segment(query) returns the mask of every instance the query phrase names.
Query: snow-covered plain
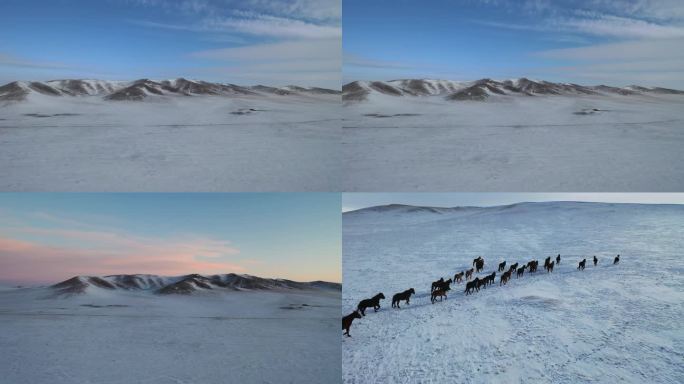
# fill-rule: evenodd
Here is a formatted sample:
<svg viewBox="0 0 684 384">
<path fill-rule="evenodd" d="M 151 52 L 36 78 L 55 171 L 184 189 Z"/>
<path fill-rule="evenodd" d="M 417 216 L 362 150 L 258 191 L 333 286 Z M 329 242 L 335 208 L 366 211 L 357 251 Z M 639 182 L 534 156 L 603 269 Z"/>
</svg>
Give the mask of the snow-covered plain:
<svg viewBox="0 0 684 384">
<path fill-rule="evenodd" d="M 360 300 L 382 292 L 386 297 L 377 313 L 367 309 L 366 317 L 354 321 L 350 338 L 343 337 L 343 379 L 349 383 L 684 383 L 684 258 L 684 206 L 569 203 L 524 203 L 511 206 L 436 210 L 391 206 L 343 214 L 343 314 L 350 314 Z M 454 284 L 447 300 L 430 304 L 430 283 L 470 267 L 475 256 L 485 257 L 485 274 L 495 270 L 500 260 L 523 263 L 535 258 L 541 261 L 538 272 L 511 279 L 507 286 L 499 287 L 499 272 L 495 284 L 470 296 L 463 296 L 464 284 Z M 416 295 L 400 309 L 391 308 L 391 295 L 415 287 Z M 561 253 L 562 261 L 551 274 L 543 270 L 543 258 Z M 577 271 L 577 262 L 587 257 L 586 270 Z M 590 260 L 594 254 L 600 259 L 596 268 Z M 618 253 L 622 256 L 619 265 L 611 264 Z"/>
<path fill-rule="evenodd" d="M 160 295 L 148 292 L 111 291 L 89 287 L 86 294 L 55 298 L 49 288 L 0 289 L 0 382 L 18 384 L 96 383 L 100 384 L 141 383 L 149 384 L 184 383 L 333 383 L 341 381 L 340 346 L 338 338 L 340 291 L 269 291 L 210 293 L 187 295 Z"/>
<path fill-rule="evenodd" d="M 322 191 L 339 190 L 340 95 L 234 96 L 149 97 L 143 101 L 105 101 L 101 96 L 57 97 L 37 94 L 30 94 L 27 100 L 0 105 L 0 188 L 4 191 Z"/>
<path fill-rule="evenodd" d="M 455 191 L 682 191 L 684 184 L 684 95 L 644 95 L 502 96 L 492 96 L 486 101 L 449 101 L 440 96 L 402 97 L 371 93 L 365 101 L 348 103 L 343 109 L 342 155 L 345 166 L 343 191 Z"/>
</svg>

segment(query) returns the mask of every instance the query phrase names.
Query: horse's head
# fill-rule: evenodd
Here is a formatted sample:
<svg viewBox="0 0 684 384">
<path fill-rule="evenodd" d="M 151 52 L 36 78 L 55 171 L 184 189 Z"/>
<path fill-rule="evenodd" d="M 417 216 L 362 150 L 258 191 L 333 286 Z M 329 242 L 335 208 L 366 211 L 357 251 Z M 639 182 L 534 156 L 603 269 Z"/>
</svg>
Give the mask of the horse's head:
<svg viewBox="0 0 684 384">
<path fill-rule="evenodd" d="M 415 292 L 414 288 L 411 288 L 407 291 L 411 294 L 415 294 Z"/>
<path fill-rule="evenodd" d="M 380 293 L 376 296 L 380 299 L 385 299 L 385 297 L 383 293 Z"/>
</svg>

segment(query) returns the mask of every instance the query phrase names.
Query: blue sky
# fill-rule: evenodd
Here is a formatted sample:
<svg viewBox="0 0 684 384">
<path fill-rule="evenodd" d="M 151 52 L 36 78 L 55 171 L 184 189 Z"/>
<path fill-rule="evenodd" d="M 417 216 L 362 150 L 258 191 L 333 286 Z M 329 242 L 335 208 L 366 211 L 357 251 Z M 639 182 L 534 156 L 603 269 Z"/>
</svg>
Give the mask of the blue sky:
<svg viewBox="0 0 684 384">
<path fill-rule="evenodd" d="M 265 277 L 279 277 L 300 280 L 316 280 L 341 281 L 340 208 L 340 195 L 320 193 L 295 194 L 285 193 L 217 194 L 60 194 L 4 193 L 0 198 L 0 282 L 51 282 L 82 274 L 100 275 L 122 273 L 146 273 L 168 275 L 192 273 L 247 273 Z"/>
<path fill-rule="evenodd" d="M 376 1 L 346 0 L 344 4 L 343 31 L 344 68 L 343 81 L 364 80 L 387 80 L 399 78 L 438 78 L 460 80 L 525 77 L 590 84 L 627 85 L 631 84 L 654 85 L 684 88 L 684 1 L 678 0 L 516 0 L 433 0 L 429 1 L 387 0 Z"/>
<path fill-rule="evenodd" d="M 341 6 L 339 0 L 99 0 L 3 0 L 0 5 L 3 20 L 0 24 L 0 82 L 19 80 L 46 80 L 60 78 L 92 78 L 118 80 L 144 78 L 161 79 L 183 77 L 250 85 L 255 84 L 284 85 L 291 84 L 339 87 L 341 58 Z"/>
<path fill-rule="evenodd" d="M 392 204 L 401 204 L 421 206 L 447 207 L 466 206 L 496 206 L 524 202 L 563 201 L 579 201 L 621 203 L 668 204 L 684 204 L 684 193 L 344 193 L 342 199 L 342 208 L 344 212 L 374 206 Z"/>
</svg>

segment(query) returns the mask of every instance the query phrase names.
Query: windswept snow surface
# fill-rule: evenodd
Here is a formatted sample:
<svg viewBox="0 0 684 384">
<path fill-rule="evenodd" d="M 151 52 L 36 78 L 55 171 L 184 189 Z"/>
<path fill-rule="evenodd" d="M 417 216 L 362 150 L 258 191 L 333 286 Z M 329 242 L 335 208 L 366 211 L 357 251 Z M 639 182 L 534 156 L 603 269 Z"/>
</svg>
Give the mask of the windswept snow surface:
<svg viewBox="0 0 684 384">
<path fill-rule="evenodd" d="M 52 295 L 49 288 L 0 290 L 0 382 L 18 384 L 59 384 L 92 383 L 105 384 L 138 383 L 153 384 L 184 383 L 335 383 L 341 380 L 339 328 L 340 291 L 267 292 L 263 291 L 195 294 L 191 295 L 159 295 L 149 292 L 114 291 L 90 287 L 85 294 L 64 297 Z"/>
<path fill-rule="evenodd" d="M 143 101 L 108 101 L 99 96 L 66 97 L 49 96 L 33 93 L 25 101 L 0 103 L 0 189 L 4 191 L 320 191 L 339 190 L 340 95 L 187 96 L 151 96 Z"/>
<path fill-rule="evenodd" d="M 346 103 L 343 109 L 343 156 L 345 167 L 343 191 L 512 191 L 681 191 L 684 186 L 684 95 L 645 94 L 641 95 L 557 95 L 511 96 L 490 95 L 487 101 L 450 101 L 441 96 L 392 96 L 375 92 L 368 95 L 366 100 Z"/>
<path fill-rule="evenodd" d="M 360 300 L 383 292 L 387 299 L 381 301 L 382 308 L 376 313 L 369 309 L 364 318 L 353 321 L 350 338 L 343 337 L 343 378 L 348 383 L 684 383 L 684 317 L 684 206 L 571 203 L 527 203 L 492 208 L 432 209 L 392 206 L 343 214 L 343 314 L 350 314 Z M 464 284 L 453 284 L 447 300 L 431 304 L 429 294 L 431 282 L 469 268 L 477 255 L 485 258 L 485 270 L 479 277 L 496 270 L 500 261 L 525 263 L 534 258 L 540 260 L 538 272 L 528 273 L 500 288 L 498 272 L 495 285 L 469 296 L 463 296 Z M 391 295 L 415 287 L 416 295 L 400 309 L 391 308 Z M 562 261 L 550 274 L 543 269 L 544 258 L 561 253 Z M 585 271 L 576 268 L 581 258 L 588 258 Z M 600 259 L 596 268 L 590 259 L 594 254 Z M 613 259 L 619 253 L 622 260 L 613 266 Z"/>
</svg>

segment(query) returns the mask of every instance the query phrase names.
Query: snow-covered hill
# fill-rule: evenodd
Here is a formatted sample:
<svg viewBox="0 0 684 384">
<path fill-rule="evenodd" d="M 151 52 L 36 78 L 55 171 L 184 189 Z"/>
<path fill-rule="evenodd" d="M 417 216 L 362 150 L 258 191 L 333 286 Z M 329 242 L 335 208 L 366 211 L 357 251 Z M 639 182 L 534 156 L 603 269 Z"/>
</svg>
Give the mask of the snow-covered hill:
<svg viewBox="0 0 684 384">
<path fill-rule="evenodd" d="M 107 100 L 121 101 L 126 100 L 140 101 L 149 97 L 206 95 L 221 96 L 308 95 L 331 94 L 340 94 L 340 91 L 314 87 L 289 86 L 278 88 L 259 85 L 255 86 L 244 86 L 178 78 L 176 79 L 156 81 L 148 79 L 141 79 L 133 81 L 112 81 L 81 79 L 54 80 L 42 82 L 38 81 L 16 81 L 0 86 L 0 102 L 17 101 L 23 101 L 36 94 L 55 97 L 62 96 L 100 96 Z"/>
<path fill-rule="evenodd" d="M 470 100 L 483 101 L 492 96 L 576 95 L 608 95 L 612 94 L 627 95 L 656 94 L 684 94 L 684 91 L 657 87 L 644 87 L 640 86 L 616 87 L 603 85 L 593 86 L 586 86 L 568 83 L 557 83 L 540 80 L 532 80 L 524 78 L 499 81 L 490 79 L 483 79 L 472 81 L 459 81 L 428 79 L 408 79 L 385 81 L 356 81 L 343 85 L 342 100 L 349 102 L 366 100 L 372 95 L 403 96 L 439 96 L 451 101 L 459 101 Z"/>
<path fill-rule="evenodd" d="M 343 338 L 343 376 L 346 383 L 404 383 L 427 382 L 483 383 L 679 383 L 684 377 L 681 363 L 684 346 L 681 319 L 684 314 L 684 206 L 563 202 L 525 203 L 489 208 L 430 208 L 393 205 L 345 213 L 343 217 L 343 314 L 351 312 L 360 300 L 382 292 L 386 297 L 379 312 L 368 310 L 365 317 L 352 323 L 351 338 Z M 515 275 L 506 286 L 499 286 L 499 272 L 494 285 L 465 297 L 463 284 L 454 284 L 445 301 L 430 304 L 430 283 L 471 267 L 473 258 L 484 256 L 485 268 L 480 277 L 497 270 L 497 264 L 505 259 L 508 265 L 544 259 L 561 253 L 561 263 L 549 274 L 540 266 L 537 273 L 526 271 L 519 280 Z M 400 309 L 391 308 L 391 295 L 414 287 L 416 295 Z M 587 257 L 586 270 L 577 271 L 578 262 Z M 619 265 L 612 265 L 615 255 L 621 254 Z M 596 254 L 599 263 L 595 268 L 590 258 Z"/>
<path fill-rule="evenodd" d="M 635 191 L 674 192 L 684 189 L 684 151 L 679 150 L 684 144 L 684 96 L 681 92 L 661 89 L 590 87 L 518 79 L 509 83 L 482 79 L 475 84 L 438 81 L 406 80 L 377 83 L 358 83 L 345 86 L 345 99 L 364 94 L 365 102 L 346 102 L 343 108 L 342 153 L 345 169 L 341 190 L 351 192 L 393 191 L 397 192 L 502 191 Z M 484 98 L 487 102 L 475 101 Z"/>
<path fill-rule="evenodd" d="M 193 274 L 173 277 L 139 274 L 129 275 L 89 276 L 77 276 L 53 285 L 49 287 L 58 295 L 64 295 L 83 294 L 93 290 L 125 291 L 146 291 L 161 294 L 188 294 L 200 291 L 219 290 L 246 291 L 253 290 L 318 290 L 322 289 L 335 290 L 341 290 L 341 284 L 317 281 L 313 282 L 297 282 L 285 279 L 271 279 L 248 275 L 231 273 L 227 274 L 205 276 L 198 274 Z"/>
<path fill-rule="evenodd" d="M 242 87 L 177 79 L 166 81 L 139 80 L 133 84 L 74 80 L 39 83 L 13 83 L 0 88 L 0 129 L 0 191 L 180 191 L 339 191 L 340 92 L 311 88 L 289 87 Z"/>
<path fill-rule="evenodd" d="M 161 277 L 154 275 L 79 276 L 52 287 L 0 289 L 0 383 L 52 383 L 56 384 L 93 383 L 107 384 L 128 383 L 277 383 L 341 382 L 341 353 L 338 330 L 341 293 L 339 284 L 317 282 L 301 283 L 228 274 L 229 275 Z M 205 277 L 210 288 L 195 286 L 192 294 L 157 294 L 159 288 L 191 279 L 202 282 Z M 82 294 L 59 292 L 84 285 Z M 221 288 L 221 283 L 234 286 Z"/>
</svg>

